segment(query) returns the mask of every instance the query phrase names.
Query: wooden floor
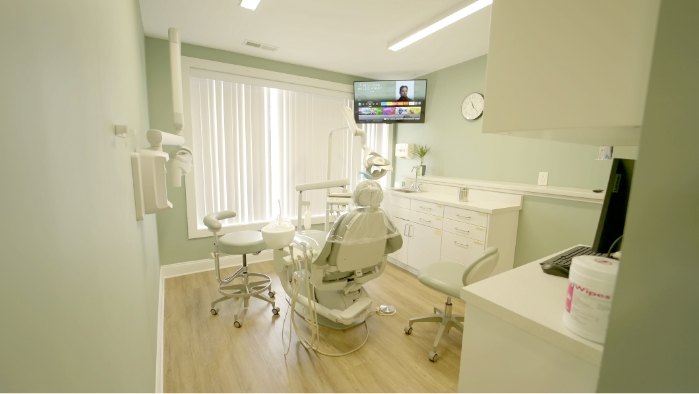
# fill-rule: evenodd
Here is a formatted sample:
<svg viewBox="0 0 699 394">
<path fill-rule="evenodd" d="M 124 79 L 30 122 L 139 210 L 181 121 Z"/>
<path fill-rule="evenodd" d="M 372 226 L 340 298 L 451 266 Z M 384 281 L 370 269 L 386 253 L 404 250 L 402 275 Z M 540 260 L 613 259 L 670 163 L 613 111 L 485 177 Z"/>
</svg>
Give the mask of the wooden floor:
<svg viewBox="0 0 699 394">
<path fill-rule="evenodd" d="M 437 328 L 435 323 L 415 324 L 411 336 L 404 333 L 408 318 L 431 313 L 434 306 L 442 308 L 446 297 L 419 283 L 415 276 L 391 264 L 380 277 L 364 286 L 376 305 L 393 304 L 398 312 L 391 316 L 373 314 L 364 325 L 347 330 L 321 329 L 321 351 L 335 353 L 350 350 L 364 339 L 367 327 L 370 334 L 365 345 L 357 351 L 345 356 L 337 357 L 323 355 L 304 349 L 295 333 L 290 333 L 290 316 L 285 294 L 269 262 L 251 264 L 251 271 L 267 273 L 273 277 L 273 287 L 277 294 L 277 306 L 281 308 L 280 316 L 273 316 L 270 305 L 254 298 L 241 328 L 234 328 L 233 300 L 220 304 L 218 316 L 211 315 L 209 303 L 218 296 L 216 279 L 212 271 L 166 279 L 165 284 L 164 352 L 164 377 L 163 388 L 165 392 L 456 392 L 460 359 L 461 333 L 455 329 L 443 338 L 438 349 L 439 359 L 434 363 L 427 359 Z M 463 313 L 463 304 L 455 300 L 454 312 Z"/>
</svg>

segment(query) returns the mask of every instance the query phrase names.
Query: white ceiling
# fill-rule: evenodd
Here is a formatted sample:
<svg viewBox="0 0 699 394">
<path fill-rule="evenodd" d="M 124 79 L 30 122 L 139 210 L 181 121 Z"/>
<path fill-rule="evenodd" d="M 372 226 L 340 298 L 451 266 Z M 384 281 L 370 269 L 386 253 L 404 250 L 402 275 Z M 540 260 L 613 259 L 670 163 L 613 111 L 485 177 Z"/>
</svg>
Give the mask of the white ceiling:
<svg viewBox="0 0 699 394">
<path fill-rule="evenodd" d="M 454 10 L 474 1 L 471 0 L 262 0 L 257 10 L 251 11 L 239 7 L 240 0 L 139 0 L 145 34 L 150 37 L 167 39 L 168 27 L 178 28 L 182 42 L 372 79 L 394 79 L 413 78 L 487 54 L 491 6 L 486 8 L 398 52 L 388 51 L 388 44 Z M 251 47 L 244 44 L 245 39 L 279 48 L 273 51 Z"/>
</svg>

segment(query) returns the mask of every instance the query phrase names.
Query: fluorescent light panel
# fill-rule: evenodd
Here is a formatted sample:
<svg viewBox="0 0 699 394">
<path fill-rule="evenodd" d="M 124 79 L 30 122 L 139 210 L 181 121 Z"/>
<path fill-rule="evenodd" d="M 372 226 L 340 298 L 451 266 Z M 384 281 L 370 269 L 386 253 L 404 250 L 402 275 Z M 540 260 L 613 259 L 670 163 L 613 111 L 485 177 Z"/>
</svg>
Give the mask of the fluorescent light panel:
<svg viewBox="0 0 699 394">
<path fill-rule="evenodd" d="M 492 4 L 492 0 L 478 0 L 465 7 L 416 32 L 390 46 L 387 48 L 393 51 L 397 51 L 406 47 L 466 17 Z"/>
<path fill-rule="evenodd" d="M 260 0 L 241 0 L 240 6 L 247 9 L 254 10 L 256 9 L 260 2 Z"/>
</svg>

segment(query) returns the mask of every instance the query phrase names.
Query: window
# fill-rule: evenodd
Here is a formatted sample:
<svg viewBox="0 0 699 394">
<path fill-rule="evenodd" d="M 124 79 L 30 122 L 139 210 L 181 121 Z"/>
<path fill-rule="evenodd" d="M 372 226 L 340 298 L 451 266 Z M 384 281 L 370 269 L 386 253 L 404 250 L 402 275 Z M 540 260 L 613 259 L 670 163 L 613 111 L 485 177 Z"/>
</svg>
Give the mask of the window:
<svg viewBox="0 0 699 394">
<path fill-rule="evenodd" d="M 185 115 L 190 127 L 185 126 L 185 135 L 194 157 L 193 170 L 186 178 L 187 214 L 190 238 L 210 235 L 201 221 L 208 213 L 224 210 L 235 210 L 238 216 L 227 221 L 227 226 L 257 228 L 280 216 L 294 220 L 297 215 L 297 197 L 295 185 L 341 178 L 349 178 L 352 188 L 357 181 L 362 159 L 360 139 L 349 134 L 342 111 L 352 102 L 351 86 L 189 58 L 184 58 L 184 76 Z M 366 128 L 368 146 L 388 158 L 391 154 L 392 130 L 388 125 L 372 125 Z M 303 197 L 311 200 L 311 214 L 316 217 L 325 217 L 325 191 L 305 192 Z M 386 176 L 382 181 L 386 187 L 388 180 Z"/>
</svg>

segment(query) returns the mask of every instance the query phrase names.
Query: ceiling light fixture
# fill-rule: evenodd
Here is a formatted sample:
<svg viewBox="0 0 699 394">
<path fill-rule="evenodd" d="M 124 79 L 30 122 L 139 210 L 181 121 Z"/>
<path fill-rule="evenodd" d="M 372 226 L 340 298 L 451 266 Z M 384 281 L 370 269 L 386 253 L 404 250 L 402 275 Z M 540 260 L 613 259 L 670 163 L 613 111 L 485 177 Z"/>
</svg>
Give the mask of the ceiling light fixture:
<svg viewBox="0 0 699 394">
<path fill-rule="evenodd" d="M 242 7 L 253 11 L 256 9 L 260 2 L 260 0 L 241 0 L 240 5 Z"/>
<path fill-rule="evenodd" d="M 387 48 L 392 51 L 397 51 L 406 47 L 464 18 L 492 4 L 492 0 L 478 0 L 439 20 L 422 29 L 391 45 Z"/>
</svg>

